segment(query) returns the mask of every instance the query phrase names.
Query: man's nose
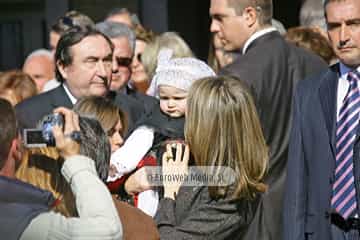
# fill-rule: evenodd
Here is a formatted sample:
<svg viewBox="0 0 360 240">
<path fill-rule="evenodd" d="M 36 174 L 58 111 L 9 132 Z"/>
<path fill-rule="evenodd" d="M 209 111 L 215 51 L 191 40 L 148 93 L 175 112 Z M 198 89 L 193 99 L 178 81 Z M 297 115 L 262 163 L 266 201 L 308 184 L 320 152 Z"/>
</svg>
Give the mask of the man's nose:
<svg viewBox="0 0 360 240">
<path fill-rule="evenodd" d="M 99 76 L 106 77 L 107 75 L 107 70 L 105 65 L 104 62 L 100 61 L 99 61 L 97 65 L 97 72 Z"/>
<path fill-rule="evenodd" d="M 215 33 L 220 31 L 220 29 L 218 21 L 216 19 L 212 19 L 211 22 L 210 28 L 210 32 Z"/>
<path fill-rule="evenodd" d="M 118 72 L 118 64 L 114 56 L 112 63 L 112 72 L 114 73 Z"/>
<path fill-rule="evenodd" d="M 350 30 L 346 23 L 342 23 L 340 31 L 340 43 L 345 44 L 350 40 L 350 34 L 349 32 Z"/>
</svg>

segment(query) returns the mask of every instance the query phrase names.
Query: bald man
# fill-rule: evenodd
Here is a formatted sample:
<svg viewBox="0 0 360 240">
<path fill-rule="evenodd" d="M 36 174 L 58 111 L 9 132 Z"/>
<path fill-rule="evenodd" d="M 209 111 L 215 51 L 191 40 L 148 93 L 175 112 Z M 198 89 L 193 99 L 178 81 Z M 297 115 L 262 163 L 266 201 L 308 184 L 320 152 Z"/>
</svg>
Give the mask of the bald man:
<svg viewBox="0 0 360 240">
<path fill-rule="evenodd" d="M 23 71 L 31 76 L 35 82 L 40 93 L 41 92 L 42 92 L 44 86 L 46 82 L 47 82 L 55 77 L 53 56 L 50 51 L 49 51 L 45 49 L 40 49 L 33 52 L 27 57 L 23 66 Z"/>
</svg>

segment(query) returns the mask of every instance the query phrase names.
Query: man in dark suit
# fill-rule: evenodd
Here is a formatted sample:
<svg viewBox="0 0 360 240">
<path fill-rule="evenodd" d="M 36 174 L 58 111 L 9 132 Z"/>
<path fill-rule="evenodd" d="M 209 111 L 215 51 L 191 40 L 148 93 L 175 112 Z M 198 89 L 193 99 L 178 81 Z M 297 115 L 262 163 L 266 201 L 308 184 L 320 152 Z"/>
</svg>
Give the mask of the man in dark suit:
<svg viewBox="0 0 360 240">
<path fill-rule="evenodd" d="M 247 0 L 211 0 L 210 13 L 212 17 L 211 32 L 221 40 L 225 51 L 237 51 L 241 53 L 234 62 L 221 70 L 219 74 L 235 75 L 248 84 L 252 90 L 266 140 L 270 150 L 270 156 L 268 174 L 266 179 L 269 189 L 263 196 L 254 219 L 244 239 L 280 239 L 281 233 L 281 215 L 283 196 L 283 188 L 285 177 L 285 168 L 287 159 L 290 124 L 291 100 L 295 84 L 308 75 L 326 68 L 326 64 L 319 57 L 286 43 L 277 30 L 271 26 L 272 12 L 272 0 L 251 1 Z"/>
<path fill-rule="evenodd" d="M 320 74 L 300 83 L 297 88 L 294 101 L 294 118 L 290 143 L 284 206 L 284 240 L 313 239 L 334 239 L 360 239 L 359 233 L 360 227 L 359 213 L 360 193 L 360 159 L 359 126 L 360 96 L 359 92 L 360 66 L 360 0 L 326 0 L 324 4 L 328 29 L 328 34 L 332 47 L 340 62 Z"/>
<path fill-rule="evenodd" d="M 114 45 L 114 50 L 112 74 L 112 79 L 110 87 L 111 90 L 117 92 L 121 95 L 126 95 L 142 103 L 147 113 L 151 112 L 152 109 L 159 106 L 158 100 L 154 97 L 146 95 L 138 91 L 132 86 L 130 86 L 129 82 L 131 75 L 131 63 L 133 59 L 136 43 L 136 37 L 134 32 L 126 25 L 118 22 L 104 21 L 96 24 L 96 28 L 100 31 L 110 39 Z"/>
<path fill-rule="evenodd" d="M 56 71 L 56 77 L 62 84 L 58 87 L 52 90 L 31 98 L 21 103 L 16 106 L 16 113 L 21 128 L 34 128 L 38 122 L 46 115 L 52 112 L 53 109 L 59 106 L 64 106 L 70 108 L 82 97 L 94 95 L 99 96 L 106 96 L 111 95 L 118 106 L 128 115 L 129 125 L 131 127 L 135 121 L 141 117 L 144 112 L 144 109 L 141 103 L 125 95 L 119 96 L 118 94 L 109 92 L 109 87 L 112 71 L 113 50 L 114 48 L 110 39 L 97 30 L 87 27 L 75 27 L 63 35 L 60 39 L 55 53 Z"/>
</svg>

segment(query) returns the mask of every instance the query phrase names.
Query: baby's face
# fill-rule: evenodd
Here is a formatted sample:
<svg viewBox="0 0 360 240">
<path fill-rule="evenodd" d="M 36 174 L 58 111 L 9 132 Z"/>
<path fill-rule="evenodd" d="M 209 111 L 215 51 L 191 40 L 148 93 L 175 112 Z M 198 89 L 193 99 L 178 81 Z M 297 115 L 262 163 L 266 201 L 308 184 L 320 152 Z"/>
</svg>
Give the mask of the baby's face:
<svg viewBox="0 0 360 240">
<path fill-rule="evenodd" d="M 159 89 L 160 107 L 163 112 L 171 117 L 180 117 L 184 116 L 186 109 L 186 105 L 187 91 L 170 86 L 166 85 L 161 85 L 160 84 Z"/>
</svg>

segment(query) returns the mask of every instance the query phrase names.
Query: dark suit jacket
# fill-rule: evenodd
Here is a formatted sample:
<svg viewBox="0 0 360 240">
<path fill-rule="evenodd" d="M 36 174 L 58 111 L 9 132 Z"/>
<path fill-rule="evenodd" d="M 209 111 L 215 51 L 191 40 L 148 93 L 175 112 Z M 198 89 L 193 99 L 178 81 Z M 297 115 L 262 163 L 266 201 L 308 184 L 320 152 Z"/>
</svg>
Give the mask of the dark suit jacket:
<svg viewBox="0 0 360 240">
<path fill-rule="evenodd" d="M 334 181 L 335 163 L 335 147 L 337 92 L 338 76 L 338 63 L 327 71 L 318 76 L 313 77 L 300 83 L 295 94 L 294 107 L 294 119 L 290 142 L 287 184 L 284 205 L 284 240 L 317 239 L 331 239 L 331 231 L 330 220 L 328 216 L 331 207 L 332 185 Z M 359 203 L 360 159 L 359 155 L 360 154 L 359 133 L 355 143 L 354 152 L 354 169 L 355 185 L 357 192 L 357 200 Z"/>
<path fill-rule="evenodd" d="M 62 106 L 72 109 L 73 105 L 66 93 L 64 88 L 60 84 L 60 86 L 56 88 L 41 94 L 35 96 L 25 100 L 16 105 L 15 108 L 16 114 L 20 129 L 27 128 L 35 128 L 39 121 L 46 115 L 52 113 L 53 109 Z"/>
<path fill-rule="evenodd" d="M 52 113 L 53 109 L 57 107 L 63 106 L 71 109 L 73 105 L 65 91 L 65 90 L 61 84 L 60 86 L 54 89 L 44 93 L 38 95 L 24 101 L 16 105 L 15 109 L 20 128 L 20 129 L 27 128 L 35 128 L 38 122 L 46 115 Z M 130 97 L 124 94 L 119 93 L 109 94 L 117 106 L 123 110 L 128 116 L 129 128 L 132 128 L 135 123 L 144 113 L 144 108 L 141 103 Z"/>
<path fill-rule="evenodd" d="M 142 93 L 138 91 L 127 86 L 124 90 L 124 94 L 128 95 L 128 96 L 133 98 L 138 101 L 142 103 L 144 107 L 146 113 L 150 113 L 153 109 L 155 107 L 159 107 L 159 100 L 156 98 Z"/>
<path fill-rule="evenodd" d="M 303 79 L 308 75 L 319 72 L 327 67 L 326 63 L 316 56 L 311 53 L 287 43 L 285 41 L 278 32 L 270 32 L 260 37 L 251 43 L 246 53 L 238 57 L 233 64 L 224 68 L 220 74 L 235 75 L 248 84 L 253 92 L 257 109 L 266 141 L 270 149 L 270 158 L 268 174 L 266 182 L 269 186 L 268 190 L 263 196 L 261 205 L 245 239 L 274 239 L 278 240 L 281 235 L 281 217 L 283 194 L 283 186 L 286 174 L 285 170 L 287 159 L 289 137 L 290 133 L 291 103 L 294 87 L 298 81 Z"/>
</svg>

